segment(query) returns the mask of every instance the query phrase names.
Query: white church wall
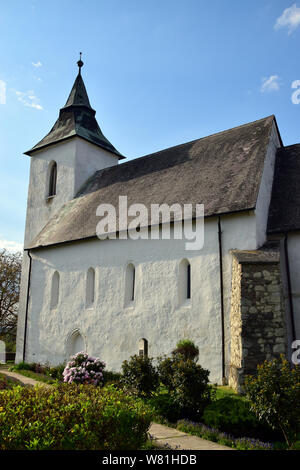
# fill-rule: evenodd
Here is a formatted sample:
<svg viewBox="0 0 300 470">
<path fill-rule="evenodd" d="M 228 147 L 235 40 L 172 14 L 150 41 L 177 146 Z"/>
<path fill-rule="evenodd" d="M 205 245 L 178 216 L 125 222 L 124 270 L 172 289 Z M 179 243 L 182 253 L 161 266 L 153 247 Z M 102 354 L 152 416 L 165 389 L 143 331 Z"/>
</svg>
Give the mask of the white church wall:
<svg viewBox="0 0 300 470">
<path fill-rule="evenodd" d="M 82 139 L 76 137 L 58 144 L 47 147 L 36 153 L 31 158 L 29 184 L 24 245 L 24 247 L 34 239 L 50 219 L 55 215 L 65 202 L 73 199 L 76 193 L 85 180 L 91 176 L 96 171 L 118 163 L 117 157 L 110 153 Z M 17 352 L 16 361 L 22 360 L 22 345 L 24 333 L 25 313 L 27 292 L 29 259 L 25 251 L 24 253 L 22 267 L 22 272 L 20 292 L 19 317 L 17 333 Z M 50 164 L 55 161 L 57 164 L 57 172 L 56 195 L 48 200 L 49 178 L 49 172 Z"/>
<path fill-rule="evenodd" d="M 123 360 L 138 352 L 138 344 L 141 337 L 149 341 L 149 356 L 156 356 L 170 353 L 180 338 L 191 338 L 200 347 L 200 363 L 211 371 L 210 381 L 220 383 L 222 374 L 221 351 L 222 345 L 221 336 L 220 277 L 219 267 L 218 224 L 217 217 L 205 220 L 205 233 L 204 248 L 200 251 L 185 251 L 185 240 L 93 240 L 33 251 L 33 259 L 28 321 L 28 333 L 26 349 L 26 360 L 57 364 L 67 359 L 70 348 L 68 340 L 76 332 L 80 333 L 89 353 L 106 361 L 108 369 L 119 370 Z M 256 245 L 256 227 L 254 213 L 222 217 L 224 279 L 226 323 L 229 319 L 231 279 L 231 259 L 229 249 L 254 249 Z M 179 264 L 182 259 L 187 259 L 191 265 L 191 301 L 179 304 Z M 129 261 L 135 265 L 135 299 L 128 306 L 124 307 L 125 283 L 125 274 Z M 95 300 L 93 306 L 86 308 L 86 274 L 90 267 L 95 268 Z M 60 274 L 59 300 L 57 308 L 51 310 L 51 282 L 55 270 Z"/>
<path fill-rule="evenodd" d="M 280 140 L 275 122 L 273 122 L 272 130 L 266 156 L 264 163 L 264 168 L 255 211 L 256 212 L 257 234 L 257 248 L 263 246 L 266 241 L 267 237 L 266 233 L 269 209 L 271 198 L 273 181 L 275 162 L 277 149 L 280 147 Z"/>
</svg>

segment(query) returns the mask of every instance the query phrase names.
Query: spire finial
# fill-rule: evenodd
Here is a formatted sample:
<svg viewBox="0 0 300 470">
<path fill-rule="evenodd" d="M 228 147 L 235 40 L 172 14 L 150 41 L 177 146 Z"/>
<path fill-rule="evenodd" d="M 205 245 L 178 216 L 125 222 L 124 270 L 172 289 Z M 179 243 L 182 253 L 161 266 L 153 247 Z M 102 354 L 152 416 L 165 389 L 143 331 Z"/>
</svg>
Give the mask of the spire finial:
<svg viewBox="0 0 300 470">
<path fill-rule="evenodd" d="M 82 60 L 81 61 L 82 52 L 80 52 L 80 58 L 78 62 L 77 60 L 77 64 L 79 68 L 79 74 L 81 74 L 81 68 L 84 64 Z"/>
</svg>

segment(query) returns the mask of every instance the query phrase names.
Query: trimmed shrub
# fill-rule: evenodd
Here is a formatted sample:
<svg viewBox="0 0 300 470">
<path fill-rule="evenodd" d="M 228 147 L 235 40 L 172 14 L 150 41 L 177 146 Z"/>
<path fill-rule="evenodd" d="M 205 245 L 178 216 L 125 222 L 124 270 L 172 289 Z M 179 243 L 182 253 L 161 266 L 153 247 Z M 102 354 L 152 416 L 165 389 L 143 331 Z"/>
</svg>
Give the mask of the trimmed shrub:
<svg viewBox="0 0 300 470">
<path fill-rule="evenodd" d="M 199 349 L 194 343 L 194 342 L 188 339 L 183 339 L 178 342 L 175 349 L 173 350 L 172 354 L 175 355 L 181 355 L 184 359 L 188 360 L 192 360 L 196 362 L 197 362 L 199 355 Z"/>
<path fill-rule="evenodd" d="M 105 367 L 105 363 L 100 360 L 100 359 L 89 356 L 86 352 L 80 352 L 75 355 L 71 357 L 65 368 L 63 372 L 64 382 L 71 383 L 73 382 L 81 384 L 86 384 L 101 385 L 103 382 L 103 371 Z"/>
<path fill-rule="evenodd" d="M 130 357 L 129 361 L 124 361 L 122 365 L 122 382 L 127 389 L 134 393 L 138 396 L 143 397 L 148 397 L 157 390 L 159 383 L 159 379 L 158 374 L 153 364 L 153 359 L 146 356 L 139 356 L 135 355 Z"/>
<path fill-rule="evenodd" d="M 194 419 L 199 419 L 202 415 L 204 408 L 210 403 L 215 392 L 213 388 L 209 386 L 208 379 L 209 375 L 209 371 L 196 364 L 194 360 L 190 359 L 186 359 L 181 355 L 175 355 L 171 358 L 159 358 L 158 363 L 158 370 L 161 382 L 166 387 L 175 406 L 178 410 L 178 413 L 181 418 Z"/>
<path fill-rule="evenodd" d="M 142 401 L 132 397 L 113 387 L 101 388 L 91 385 L 63 384 L 50 388 L 42 387 L 16 387 L 12 390 L 2 391 L 0 395 L 0 450 L 23 450 L 27 449 L 48 450 L 137 450 L 147 439 L 147 433 L 152 417 L 152 412 Z"/>
<path fill-rule="evenodd" d="M 253 411 L 259 419 L 267 422 L 273 429 L 280 430 L 284 436 L 288 446 L 297 439 L 297 435 L 300 431 L 300 370 L 299 366 L 292 367 L 282 354 L 279 359 L 275 359 L 271 361 L 266 361 L 261 365 L 257 365 L 257 376 L 248 376 L 245 380 L 245 389 Z"/>
</svg>

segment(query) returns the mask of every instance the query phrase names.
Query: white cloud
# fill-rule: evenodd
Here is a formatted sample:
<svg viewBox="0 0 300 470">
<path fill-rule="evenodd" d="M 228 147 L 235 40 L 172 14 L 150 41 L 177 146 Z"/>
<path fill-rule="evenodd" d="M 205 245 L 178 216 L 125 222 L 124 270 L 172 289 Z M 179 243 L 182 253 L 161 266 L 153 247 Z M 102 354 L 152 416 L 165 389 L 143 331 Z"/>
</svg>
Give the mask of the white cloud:
<svg viewBox="0 0 300 470">
<path fill-rule="evenodd" d="M 38 103 L 39 99 L 35 96 L 34 90 L 30 90 L 26 92 L 22 92 L 17 90 L 14 90 L 15 94 L 17 95 L 17 99 L 23 104 L 27 107 L 30 107 L 38 110 L 42 110 L 44 108 Z"/>
<path fill-rule="evenodd" d="M 41 67 L 42 65 L 43 64 L 39 61 L 35 63 L 33 62 L 32 61 L 32 65 L 37 68 Z"/>
<path fill-rule="evenodd" d="M 6 83 L 4 81 L 0 80 L 0 104 L 6 104 Z"/>
<path fill-rule="evenodd" d="M 269 77 L 270 78 L 264 77 L 262 80 L 261 93 L 271 92 L 275 91 L 279 91 L 280 87 L 280 77 L 277 75 L 273 75 Z"/>
<path fill-rule="evenodd" d="M 288 34 L 290 35 L 300 24 L 300 8 L 298 8 L 296 4 L 294 4 L 290 7 L 285 9 L 280 17 L 278 18 L 274 27 L 276 29 L 287 27 L 288 29 Z"/>
<path fill-rule="evenodd" d="M 6 240 L 0 239 L 0 249 L 7 249 L 7 250 L 12 252 L 23 251 L 23 244 L 18 242 Z"/>
</svg>

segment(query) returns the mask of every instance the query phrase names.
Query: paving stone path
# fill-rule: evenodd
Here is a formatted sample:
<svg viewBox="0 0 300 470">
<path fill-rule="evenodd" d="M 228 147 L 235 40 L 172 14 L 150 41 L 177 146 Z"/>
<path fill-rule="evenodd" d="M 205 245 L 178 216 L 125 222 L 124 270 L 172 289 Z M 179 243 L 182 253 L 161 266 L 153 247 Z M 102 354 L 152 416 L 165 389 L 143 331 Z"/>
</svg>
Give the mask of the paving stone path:
<svg viewBox="0 0 300 470">
<path fill-rule="evenodd" d="M 234 450 L 230 448 L 210 441 L 202 439 L 196 436 L 193 436 L 169 427 L 155 423 L 152 423 L 149 430 L 149 433 L 158 446 L 163 446 L 167 444 L 171 449 L 178 450 Z M 1 367 L 0 372 L 8 376 L 18 380 L 24 384 L 33 386 L 37 385 L 47 387 L 51 387 L 51 385 L 47 384 L 8 370 Z"/>
</svg>

